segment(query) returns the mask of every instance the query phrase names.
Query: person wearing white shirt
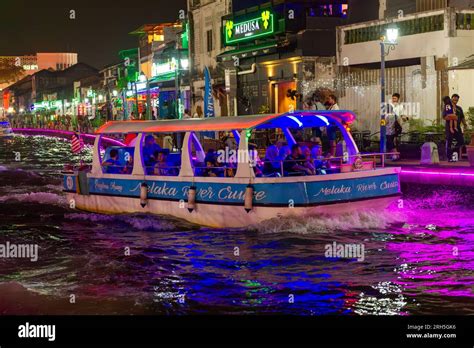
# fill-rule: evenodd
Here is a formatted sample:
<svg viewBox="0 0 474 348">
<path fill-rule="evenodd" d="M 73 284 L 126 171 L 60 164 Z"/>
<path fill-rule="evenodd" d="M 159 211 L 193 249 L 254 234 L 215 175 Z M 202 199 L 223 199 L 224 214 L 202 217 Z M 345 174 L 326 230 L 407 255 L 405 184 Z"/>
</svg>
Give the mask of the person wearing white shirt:
<svg viewBox="0 0 474 348">
<path fill-rule="evenodd" d="M 327 127 L 327 135 L 329 139 L 330 147 L 330 155 L 334 157 L 335 157 L 336 153 L 337 142 L 336 141 L 336 135 L 337 127 L 333 125 L 331 125 Z M 331 94 L 328 98 L 327 102 L 328 108 L 328 110 L 334 111 L 336 110 L 340 110 L 340 109 L 337 103 L 337 98 L 335 95 Z"/>
<path fill-rule="evenodd" d="M 395 92 L 392 96 L 392 100 L 390 104 L 390 108 L 391 112 L 387 116 L 387 150 L 390 152 L 399 152 L 400 139 L 403 133 L 407 133 L 409 124 L 408 123 L 408 118 L 405 114 L 404 106 L 400 102 L 400 94 Z M 400 158 L 396 155 L 392 155 L 392 160 L 397 160 Z M 396 126 L 401 129 L 401 133 L 396 131 Z"/>
</svg>

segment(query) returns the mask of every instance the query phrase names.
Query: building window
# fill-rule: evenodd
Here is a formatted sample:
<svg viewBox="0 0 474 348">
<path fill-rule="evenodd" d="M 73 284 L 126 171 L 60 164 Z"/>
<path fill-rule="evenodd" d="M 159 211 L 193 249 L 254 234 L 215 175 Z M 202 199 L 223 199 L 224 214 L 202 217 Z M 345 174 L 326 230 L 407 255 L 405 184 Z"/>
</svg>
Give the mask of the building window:
<svg viewBox="0 0 474 348">
<path fill-rule="evenodd" d="M 207 52 L 211 52 L 213 49 L 213 39 L 212 30 L 208 30 L 206 34 L 207 34 Z"/>
</svg>

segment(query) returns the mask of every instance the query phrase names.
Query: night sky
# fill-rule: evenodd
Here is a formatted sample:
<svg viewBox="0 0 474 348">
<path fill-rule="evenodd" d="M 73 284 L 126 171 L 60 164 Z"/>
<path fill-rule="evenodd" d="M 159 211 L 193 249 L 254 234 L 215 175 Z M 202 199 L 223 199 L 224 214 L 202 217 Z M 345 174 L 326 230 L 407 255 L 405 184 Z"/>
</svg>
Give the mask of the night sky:
<svg viewBox="0 0 474 348">
<path fill-rule="evenodd" d="M 138 47 L 138 37 L 127 34 L 146 23 L 170 22 L 177 20 L 179 10 L 186 9 L 186 0 L 64 0 L 0 0 L 0 55 L 14 55 L 33 54 L 37 52 L 75 52 L 79 54 L 79 61 L 87 63 L 95 67 L 100 68 L 108 64 L 118 62 L 118 50 Z M 68 13 L 73 8 L 76 12 L 76 19 L 71 20 Z"/>
</svg>

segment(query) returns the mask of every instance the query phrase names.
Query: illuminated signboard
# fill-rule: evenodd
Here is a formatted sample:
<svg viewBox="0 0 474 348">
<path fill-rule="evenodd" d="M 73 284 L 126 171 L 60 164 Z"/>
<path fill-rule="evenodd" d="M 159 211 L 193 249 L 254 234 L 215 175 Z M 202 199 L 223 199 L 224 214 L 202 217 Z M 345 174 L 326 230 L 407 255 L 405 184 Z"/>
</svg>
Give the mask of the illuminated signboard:
<svg viewBox="0 0 474 348">
<path fill-rule="evenodd" d="M 225 20 L 223 26 L 225 41 L 225 45 L 231 45 L 242 41 L 255 39 L 273 34 L 275 29 L 274 14 L 268 10 L 264 10 L 253 18 L 237 22 L 230 20 Z"/>
<path fill-rule="evenodd" d="M 23 69 L 28 71 L 31 70 L 38 70 L 38 65 L 23 65 Z"/>
<path fill-rule="evenodd" d="M 178 66 L 178 62 L 175 58 L 171 58 L 170 60 L 165 63 L 153 63 L 152 66 L 152 76 L 155 77 L 174 77 L 174 75 L 177 71 Z M 181 69 L 187 70 L 189 67 L 189 60 L 186 58 L 182 58 L 184 59 L 180 59 L 180 63 Z"/>
</svg>

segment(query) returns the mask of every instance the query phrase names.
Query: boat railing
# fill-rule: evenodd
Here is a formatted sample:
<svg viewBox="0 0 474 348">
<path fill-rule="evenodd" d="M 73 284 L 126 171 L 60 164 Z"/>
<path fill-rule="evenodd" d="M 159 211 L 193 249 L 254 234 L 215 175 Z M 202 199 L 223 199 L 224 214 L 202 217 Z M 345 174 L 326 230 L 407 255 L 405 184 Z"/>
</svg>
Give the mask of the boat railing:
<svg viewBox="0 0 474 348">
<path fill-rule="evenodd" d="M 353 159 L 354 158 L 358 159 L 359 157 L 362 161 L 365 158 L 371 159 L 371 160 L 374 164 L 374 170 L 376 167 L 380 160 L 380 167 L 385 167 L 386 160 L 386 156 L 400 156 L 400 152 L 390 152 L 388 153 L 361 153 L 356 155 L 335 157 L 329 157 L 328 160 L 333 161 L 339 162 L 340 165 L 342 165 L 349 162 L 349 159 Z"/>
<path fill-rule="evenodd" d="M 167 165 L 161 166 L 162 165 L 158 166 L 154 165 L 156 166 L 146 166 L 145 169 L 145 173 L 148 175 L 169 176 L 178 176 L 181 168 L 181 166 L 171 166 Z"/>
<path fill-rule="evenodd" d="M 390 153 L 376 153 L 360 154 L 348 156 L 332 157 L 321 157 L 314 159 L 281 160 L 265 161 L 259 161 L 260 167 L 264 167 L 264 163 L 270 163 L 274 169 L 269 172 L 263 171 L 262 176 L 266 177 L 273 176 L 288 176 L 311 175 L 331 174 L 343 172 L 373 170 L 377 169 L 379 163 L 381 168 L 385 167 L 385 157 L 388 156 L 399 155 L 399 152 L 392 152 Z M 301 166 L 305 168 L 298 171 L 285 171 L 285 163 L 300 163 L 302 162 L 306 162 Z M 370 159 L 370 161 L 364 161 L 364 159 Z M 351 160 L 355 158 L 355 162 Z M 313 174 L 308 174 L 309 172 Z"/>
<path fill-rule="evenodd" d="M 224 164 L 221 166 L 195 166 L 194 168 L 194 172 L 195 176 L 200 177 L 234 177 L 236 172 L 237 168 L 235 165 L 229 164 Z"/>
</svg>

